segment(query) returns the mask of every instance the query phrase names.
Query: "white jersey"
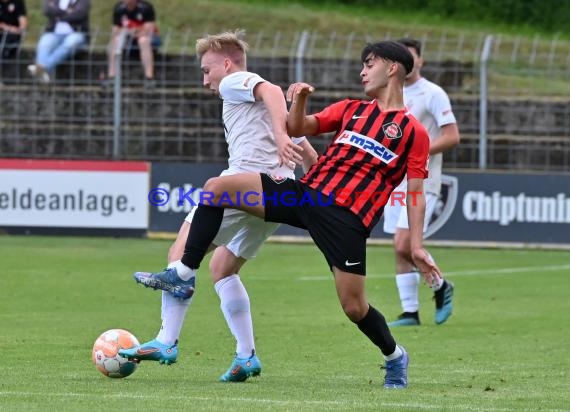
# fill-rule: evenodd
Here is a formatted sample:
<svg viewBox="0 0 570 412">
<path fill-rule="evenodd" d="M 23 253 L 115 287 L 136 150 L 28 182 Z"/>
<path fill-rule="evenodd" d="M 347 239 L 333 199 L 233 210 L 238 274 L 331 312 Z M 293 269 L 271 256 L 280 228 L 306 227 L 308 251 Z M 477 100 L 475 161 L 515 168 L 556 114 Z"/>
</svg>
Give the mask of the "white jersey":
<svg viewBox="0 0 570 412">
<path fill-rule="evenodd" d="M 279 167 L 278 150 L 274 139 L 272 125 L 268 110 L 264 103 L 255 101 L 254 92 L 255 86 L 265 80 L 256 74 L 248 72 L 237 72 L 224 77 L 220 83 L 219 89 L 220 95 L 223 100 L 223 119 L 226 139 L 230 156 L 228 169 L 224 170 L 220 175 L 229 175 L 244 172 L 265 172 L 284 177 L 294 178 L 293 170 L 287 167 Z M 222 224 L 213 242 L 217 246 L 224 246 L 236 256 L 248 260 L 253 258 L 265 240 L 276 231 L 280 224 L 269 222 L 237 209 L 225 209 Z M 191 224 L 195 212 L 198 208 L 193 208 L 184 220 Z M 305 138 L 292 138 L 296 144 L 301 143 Z"/>
<path fill-rule="evenodd" d="M 438 139 L 441 134 L 441 127 L 448 124 L 456 123 L 448 95 L 441 87 L 430 81 L 424 78 L 420 78 L 417 82 L 409 86 L 404 86 L 404 101 L 407 108 L 411 114 L 419 120 L 426 129 L 431 141 Z M 429 175 L 424 184 L 425 191 L 439 195 L 441 188 L 442 160 L 442 152 L 434 155 L 430 155 L 429 168 Z"/>
<path fill-rule="evenodd" d="M 220 83 L 219 88 L 220 95 L 223 100 L 223 111 L 222 115 L 229 154 L 229 168 L 222 173 L 222 175 L 234 174 L 242 172 L 264 172 L 276 174 L 280 176 L 294 178 L 294 173 L 292 169 L 285 166 L 279 167 L 279 160 L 277 148 L 274 138 L 272 124 L 267 107 L 263 102 L 254 100 L 254 87 L 265 80 L 257 74 L 249 72 L 237 72 L 224 77 Z"/>
</svg>

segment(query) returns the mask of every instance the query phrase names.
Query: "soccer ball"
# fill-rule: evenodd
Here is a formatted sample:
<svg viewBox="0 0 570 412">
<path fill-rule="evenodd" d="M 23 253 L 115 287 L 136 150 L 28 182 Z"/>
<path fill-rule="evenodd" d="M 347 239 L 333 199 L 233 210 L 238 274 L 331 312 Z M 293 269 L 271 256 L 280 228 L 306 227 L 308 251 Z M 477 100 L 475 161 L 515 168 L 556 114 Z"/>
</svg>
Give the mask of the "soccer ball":
<svg viewBox="0 0 570 412">
<path fill-rule="evenodd" d="M 135 336 L 126 330 L 120 329 L 111 329 L 101 334 L 95 342 L 92 352 L 92 359 L 96 367 L 102 374 L 111 378 L 123 378 L 132 374 L 136 369 L 137 363 L 122 357 L 118 354 L 119 349 L 128 349 L 140 344 Z"/>
</svg>

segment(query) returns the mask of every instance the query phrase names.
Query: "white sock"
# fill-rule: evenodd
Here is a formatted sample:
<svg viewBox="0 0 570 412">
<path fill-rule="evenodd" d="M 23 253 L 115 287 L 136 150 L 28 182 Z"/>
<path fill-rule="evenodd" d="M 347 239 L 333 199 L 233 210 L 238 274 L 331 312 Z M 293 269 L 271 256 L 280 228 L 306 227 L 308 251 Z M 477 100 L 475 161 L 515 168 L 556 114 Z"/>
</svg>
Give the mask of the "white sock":
<svg viewBox="0 0 570 412">
<path fill-rule="evenodd" d="M 238 274 L 234 274 L 216 282 L 214 286 L 217 294 L 220 298 L 220 306 L 229 327 L 237 342 L 236 349 L 236 353 L 239 358 L 249 358 L 255 348 L 249 296 Z"/>
<path fill-rule="evenodd" d="M 419 308 L 419 301 L 418 292 L 420 281 L 420 274 L 417 272 L 407 272 L 409 273 L 397 274 L 396 281 L 403 311 L 406 312 L 417 312 Z"/>
<path fill-rule="evenodd" d="M 161 312 L 162 324 L 156 339 L 163 344 L 173 344 L 178 340 L 187 311 L 192 300 L 192 298 L 182 300 L 173 296 L 168 292 L 162 291 L 162 303 Z M 178 268 L 181 264 L 183 268 L 187 268 L 179 261 L 168 263 L 168 268 L 176 267 L 178 272 Z"/>
<path fill-rule="evenodd" d="M 168 265 L 169 268 L 174 267 L 176 268 L 178 275 L 182 280 L 187 281 L 192 277 L 196 275 L 196 270 L 192 269 L 185 265 L 179 260 L 172 262 Z"/>
<path fill-rule="evenodd" d="M 391 355 L 385 356 L 384 355 L 384 359 L 388 361 L 396 359 L 402 356 L 403 352 L 399 346 L 397 344 L 395 350 Z"/>
<path fill-rule="evenodd" d="M 164 291 L 162 293 L 162 305 L 161 312 L 162 324 L 156 339 L 160 342 L 167 345 L 172 345 L 178 340 L 184 321 L 187 311 L 192 300 L 192 298 L 184 299 L 175 298 L 171 293 Z"/>
</svg>

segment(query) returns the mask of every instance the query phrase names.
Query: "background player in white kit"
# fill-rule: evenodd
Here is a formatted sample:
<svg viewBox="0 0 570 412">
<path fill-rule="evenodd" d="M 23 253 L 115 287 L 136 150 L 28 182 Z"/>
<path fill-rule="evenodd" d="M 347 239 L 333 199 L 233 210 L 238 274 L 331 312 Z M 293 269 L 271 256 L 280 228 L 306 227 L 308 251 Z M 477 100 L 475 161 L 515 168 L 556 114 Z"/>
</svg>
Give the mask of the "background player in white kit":
<svg viewBox="0 0 570 412">
<path fill-rule="evenodd" d="M 458 145 L 460 140 L 459 132 L 448 95 L 441 87 L 422 77 L 420 72 L 423 65 L 421 54 L 421 42 L 415 39 L 405 38 L 397 41 L 409 49 L 414 58 L 414 68 L 407 76 L 404 87 L 404 101 L 407 108 L 423 125 L 427 129 L 430 139 L 429 177 L 424 181 L 424 187 L 426 202 L 424 225 L 424 233 L 434 212 L 441 190 L 442 153 Z M 411 259 L 410 236 L 406 209 L 397 200 L 394 204 L 388 203 L 384 210 L 384 232 L 394 234 L 394 245 L 396 265 L 396 280 L 403 311 L 395 321 L 389 323 L 389 326 L 411 326 L 420 324 L 418 291 L 420 280 L 420 276 Z M 450 281 L 440 278 L 435 284 L 430 285 L 434 292 L 436 308 L 435 317 L 435 324 L 444 323 L 451 315 L 454 286 Z M 395 191 L 406 192 L 406 178 Z"/>
<path fill-rule="evenodd" d="M 286 132 L 286 122 L 287 110 L 284 95 L 281 88 L 246 70 L 246 54 L 248 46 L 241 38 L 243 31 L 237 31 L 208 36 L 197 41 L 196 52 L 200 60 L 204 86 L 218 94 L 224 102 L 222 115 L 229 154 L 229 167 L 220 174 L 227 175 L 246 172 L 266 172 L 278 176 L 294 178 L 292 159 L 302 163 L 306 170 L 316 161 L 317 153 L 305 138 L 290 139 Z M 236 340 L 236 357 L 227 372 L 220 377 L 220 381 L 228 382 L 245 380 L 260 373 L 261 365 L 255 351 L 254 339 L 249 297 L 238 273 L 245 262 L 254 257 L 262 244 L 280 226 L 238 210 L 226 209 L 222 226 L 210 249 L 214 251 L 210 264 L 210 273 L 221 302 L 221 308 L 229 328 Z M 168 364 L 176 361 L 178 351 L 177 342 L 194 291 L 195 279 L 191 278 L 187 283 L 184 291 L 162 292 L 162 325 L 155 339 L 129 350 L 121 351 L 122 356 L 139 360 L 153 360 Z M 182 257 L 195 207 L 184 221 L 168 255 L 169 264 Z"/>
</svg>

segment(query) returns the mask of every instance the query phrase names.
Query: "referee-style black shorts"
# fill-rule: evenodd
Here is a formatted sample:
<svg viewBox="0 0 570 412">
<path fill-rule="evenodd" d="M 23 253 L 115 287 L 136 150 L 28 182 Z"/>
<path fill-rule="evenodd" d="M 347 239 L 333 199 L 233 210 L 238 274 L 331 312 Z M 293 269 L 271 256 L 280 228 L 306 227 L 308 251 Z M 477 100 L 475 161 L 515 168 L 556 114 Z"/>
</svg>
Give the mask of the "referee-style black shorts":
<svg viewBox="0 0 570 412">
<path fill-rule="evenodd" d="M 275 178 L 262 172 L 261 176 L 265 206 L 265 221 L 283 223 L 307 230 L 317 246 L 323 254 L 331 270 L 333 266 L 344 271 L 360 275 L 366 275 L 366 241 L 369 234 L 359 218 L 347 208 L 335 205 L 330 198 L 298 181 L 293 179 Z"/>
</svg>

